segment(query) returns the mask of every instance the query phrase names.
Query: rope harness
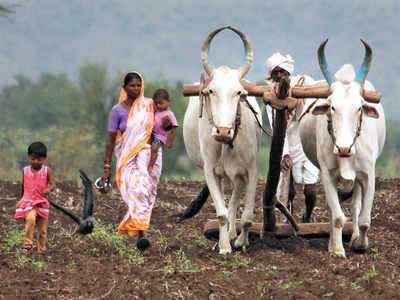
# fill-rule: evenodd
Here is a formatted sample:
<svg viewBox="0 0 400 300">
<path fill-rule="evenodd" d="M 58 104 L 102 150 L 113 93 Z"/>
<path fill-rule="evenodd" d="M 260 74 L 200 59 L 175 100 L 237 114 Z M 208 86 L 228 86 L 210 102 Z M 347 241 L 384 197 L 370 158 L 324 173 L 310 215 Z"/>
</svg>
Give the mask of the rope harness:
<svg viewBox="0 0 400 300">
<path fill-rule="evenodd" d="M 241 113 L 241 103 L 244 102 L 252 113 L 258 125 L 265 134 L 272 136 L 272 132 L 269 130 L 264 128 L 261 123 L 258 117 L 258 112 L 254 108 L 249 102 L 246 96 L 242 95 L 237 104 L 236 110 L 236 114 L 234 124 L 234 131 L 232 140 L 228 144 L 230 148 L 233 148 L 233 144 L 238 134 L 240 128 L 242 111 Z M 212 127 L 216 127 L 215 124 L 214 119 L 211 108 L 210 97 L 208 93 L 203 92 L 204 88 L 206 88 L 210 81 L 205 81 L 204 78 L 201 78 L 199 97 L 200 101 L 200 105 L 199 118 L 203 118 L 203 109 L 206 112 L 209 123 Z"/>
<path fill-rule="evenodd" d="M 327 117 L 327 130 L 335 147 L 339 150 L 340 150 L 336 143 L 336 138 L 333 127 L 332 114 L 328 112 Z M 363 113 L 361 112 L 359 117 L 358 122 L 356 133 L 354 137 L 353 136 L 353 141 L 349 149 L 350 151 L 352 148 L 355 144 L 358 137 L 360 136 L 363 118 Z M 318 99 L 316 99 L 309 105 L 304 113 L 299 117 L 298 122 L 300 122 L 304 116 L 310 112 L 315 105 L 317 103 Z"/>
<path fill-rule="evenodd" d="M 336 143 L 336 138 L 333 127 L 332 116 L 330 112 L 328 115 L 327 113 L 327 128 L 328 132 L 331 137 L 333 143 L 335 148 L 336 147 L 339 151 L 340 149 Z M 349 148 L 350 152 L 352 148 L 355 145 L 356 141 L 360 134 L 362 125 L 363 115 L 361 111 L 358 121 L 358 123 L 356 133 L 354 137 L 353 136 L 353 141 Z"/>
</svg>

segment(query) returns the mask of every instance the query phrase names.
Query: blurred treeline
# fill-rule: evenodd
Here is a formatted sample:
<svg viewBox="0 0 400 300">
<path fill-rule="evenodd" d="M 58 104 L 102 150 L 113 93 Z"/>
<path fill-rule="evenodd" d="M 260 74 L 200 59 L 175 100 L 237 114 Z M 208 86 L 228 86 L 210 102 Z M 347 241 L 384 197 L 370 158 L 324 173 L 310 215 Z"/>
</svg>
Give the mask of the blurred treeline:
<svg viewBox="0 0 400 300">
<path fill-rule="evenodd" d="M 83 169 L 93 178 L 102 175 L 102 170 L 108 114 L 111 108 L 116 102 L 123 74 L 119 74 L 116 78 L 109 78 L 106 65 L 89 64 L 82 67 L 79 71 L 79 82 L 73 82 L 64 74 L 42 74 L 38 80 L 33 80 L 22 75 L 15 76 L 15 83 L 4 87 L 0 94 L 1 117 L 0 122 L 0 175 L 2 179 L 16 180 L 20 178 L 22 168 L 26 163 L 26 149 L 31 142 L 39 140 L 44 142 L 49 147 L 48 164 L 52 166 L 58 179 L 73 179 L 77 177 L 79 167 Z M 163 177 L 191 177 L 201 178 L 201 174 L 186 157 L 181 128 L 180 128 L 173 148 L 165 150 L 163 159 L 164 163 Z M 394 122 L 388 122 L 387 139 L 385 150 L 378 164 L 378 175 L 387 177 L 398 176 L 400 172 L 400 130 Z M 145 94 L 150 98 L 156 89 L 162 87 L 168 90 L 172 99 L 172 108 L 176 115 L 180 124 L 182 124 L 187 101 L 181 94 L 182 82 L 153 81 L 149 82 L 145 80 Z M 267 161 L 270 138 L 263 136 L 263 148 L 259 157 L 259 176 L 266 176 Z M 264 123 L 267 123 L 266 118 L 264 113 Z"/>
</svg>

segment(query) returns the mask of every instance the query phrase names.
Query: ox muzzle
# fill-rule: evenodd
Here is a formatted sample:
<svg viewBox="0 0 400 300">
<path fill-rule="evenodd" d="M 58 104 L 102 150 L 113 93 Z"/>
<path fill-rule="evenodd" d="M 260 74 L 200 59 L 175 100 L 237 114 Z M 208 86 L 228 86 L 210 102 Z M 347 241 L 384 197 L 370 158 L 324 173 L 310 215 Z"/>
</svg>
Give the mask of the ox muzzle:
<svg viewBox="0 0 400 300">
<path fill-rule="evenodd" d="M 351 157 L 354 153 L 354 147 L 342 147 L 336 146 L 334 150 L 334 154 L 340 156 L 338 157 L 346 158 Z"/>
<path fill-rule="evenodd" d="M 223 143 L 228 144 L 232 142 L 234 137 L 234 132 L 233 128 L 223 127 L 218 127 L 214 126 L 212 130 L 212 135 L 216 141 Z"/>
</svg>

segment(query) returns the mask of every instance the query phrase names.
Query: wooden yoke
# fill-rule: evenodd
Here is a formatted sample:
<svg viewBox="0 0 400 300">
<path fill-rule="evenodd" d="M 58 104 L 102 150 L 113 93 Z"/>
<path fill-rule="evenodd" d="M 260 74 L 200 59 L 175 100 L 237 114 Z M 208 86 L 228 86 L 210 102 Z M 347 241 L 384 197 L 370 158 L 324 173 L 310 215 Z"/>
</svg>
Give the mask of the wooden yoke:
<svg viewBox="0 0 400 300">
<path fill-rule="evenodd" d="M 302 99 L 307 98 L 326 98 L 331 94 L 330 89 L 328 85 L 324 84 L 323 85 L 319 85 L 298 87 L 292 87 L 290 93 L 292 98 L 298 98 Z M 241 80 L 241 84 L 247 91 L 249 96 L 263 97 L 265 92 L 267 96 L 272 94 L 272 86 L 261 86 Z M 195 96 L 199 95 L 200 85 L 196 84 L 187 84 L 183 86 L 183 96 Z M 363 90 L 363 97 L 367 102 L 372 103 L 379 103 L 381 98 L 380 93 L 375 91 L 369 91 Z"/>
</svg>

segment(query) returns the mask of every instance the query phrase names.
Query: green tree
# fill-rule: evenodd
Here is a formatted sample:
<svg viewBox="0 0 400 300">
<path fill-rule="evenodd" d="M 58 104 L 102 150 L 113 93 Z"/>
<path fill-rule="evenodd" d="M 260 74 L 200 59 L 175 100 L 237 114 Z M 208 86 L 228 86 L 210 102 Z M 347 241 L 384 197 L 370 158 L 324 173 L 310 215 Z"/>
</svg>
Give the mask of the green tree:
<svg viewBox="0 0 400 300">
<path fill-rule="evenodd" d="M 106 136 L 108 114 L 111 109 L 114 102 L 113 99 L 113 85 L 108 78 L 107 73 L 107 68 L 105 65 L 89 64 L 84 66 L 80 70 L 80 74 L 79 85 L 81 93 L 81 106 L 84 120 L 90 126 L 92 126 L 99 141 L 103 141 Z M 98 142 L 99 146 L 104 144 L 104 142 Z"/>
<path fill-rule="evenodd" d="M 42 75 L 37 83 L 34 83 L 23 75 L 16 76 L 16 84 L 5 87 L 0 95 L 0 104 L 2 108 L 3 116 L 0 124 L 0 128 L 20 127 L 35 130 L 52 126 L 73 126 L 76 122 L 76 118 L 80 116 L 79 101 L 81 97 L 79 89 L 70 81 L 65 74 L 54 75 L 46 73 Z"/>
<path fill-rule="evenodd" d="M 0 16 L 5 16 L 10 14 L 15 13 L 10 7 L 3 4 L 0 4 Z"/>
</svg>

